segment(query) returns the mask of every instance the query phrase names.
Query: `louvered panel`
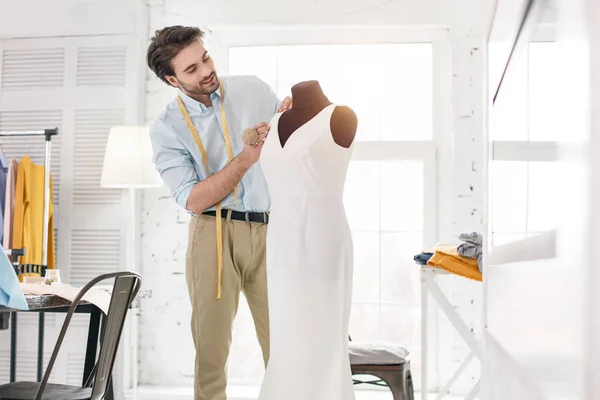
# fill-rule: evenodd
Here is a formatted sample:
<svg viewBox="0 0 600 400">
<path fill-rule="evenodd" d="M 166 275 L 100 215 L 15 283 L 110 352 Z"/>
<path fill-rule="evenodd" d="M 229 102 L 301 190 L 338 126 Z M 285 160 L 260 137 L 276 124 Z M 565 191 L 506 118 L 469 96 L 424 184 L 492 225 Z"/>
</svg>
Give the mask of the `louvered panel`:
<svg viewBox="0 0 600 400">
<path fill-rule="evenodd" d="M 37 381 L 37 351 L 17 351 L 17 369 L 16 374 L 19 381 Z M 0 351 L 0 384 L 8 383 L 10 379 L 10 353 L 9 349 L 4 351 Z M 60 383 L 60 379 L 57 378 L 60 376 L 60 366 L 57 359 L 57 362 L 50 376 L 49 381 L 53 383 Z M 48 364 L 53 349 L 44 352 L 44 367 Z"/>
<path fill-rule="evenodd" d="M 75 313 L 71 319 L 69 326 L 69 331 L 71 335 L 77 332 L 76 330 L 70 328 L 85 328 L 87 333 L 87 328 L 89 327 L 90 315 L 87 313 Z M 66 317 L 66 313 L 59 315 L 56 320 L 57 327 L 61 327 L 64 322 Z M 67 284 L 71 284 L 70 280 Z"/>
<path fill-rule="evenodd" d="M 0 350 L 0 385 L 10 382 L 10 351 L 9 346 L 7 343 L 6 350 Z"/>
<path fill-rule="evenodd" d="M 77 82 L 77 86 L 102 86 L 121 87 L 125 86 L 126 78 L 126 62 L 127 60 L 126 47 L 122 46 L 116 46 L 114 47 L 81 47 L 78 49 Z"/>
<path fill-rule="evenodd" d="M 88 328 L 89 326 L 90 318 L 89 314 L 75 314 L 71 320 L 70 325 L 70 326 L 82 328 Z"/>
<path fill-rule="evenodd" d="M 55 264 L 56 268 L 61 269 L 58 256 L 58 237 L 59 239 L 58 232 L 58 228 L 55 228 L 54 231 L 54 246 Z M 59 222 L 55 221 L 53 226 L 57 226 Z"/>
<path fill-rule="evenodd" d="M 37 335 L 38 321 L 39 323 L 38 314 L 36 313 L 20 313 L 17 318 L 17 326 L 20 328 L 26 329 L 26 327 L 35 327 L 35 335 Z M 56 318 L 55 314 L 51 313 L 45 313 L 45 327 L 48 328 L 55 327 L 56 322 Z M 64 322 L 61 319 L 60 323 Z"/>
<path fill-rule="evenodd" d="M 5 91 L 28 90 L 35 90 L 47 88 L 62 87 L 64 82 L 65 60 L 65 52 L 64 48 L 42 48 L 38 49 L 26 49 L 4 50 L 2 58 L 2 74 L 0 83 L 0 87 Z"/>
<path fill-rule="evenodd" d="M 99 230 L 73 230 L 71 237 L 71 262 L 70 283 L 73 285 L 83 285 L 92 279 L 101 274 L 120 270 L 121 234 L 119 230 Z"/>
<path fill-rule="evenodd" d="M 53 202 L 56 207 L 59 199 L 60 185 L 60 162 L 61 136 L 60 132 L 62 119 L 62 112 L 59 110 L 47 110 L 43 111 L 9 111 L 0 112 L 0 131 L 42 130 L 44 129 L 59 128 L 59 135 L 53 137 L 51 144 L 51 174 L 53 182 Z M 45 153 L 45 140 L 43 136 L 7 136 L 5 137 L 0 137 L 2 144 L 2 149 L 8 159 L 14 158 L 18 160 L 23 157 L 29 155 L 35 164 L 44 165 Z"/>
<path fill-rule="evenodd" d="M 83 353 L 69 353 L 67 356 L 67 365 L 66 378 L 67 384 L 77 386 L 81 386 L 83 375 L 84 363 L 85 357 Z"/>
<path fill-rule="evenodd" d="M 124 120 L 124 110 L 80 110 L 76 111 L 75 134 L 74 170 L 73 205 L 119 205 L 121 200 L 121 189 L 105 189 L 100 186 L 100 181 L 105 149 L 109 130 L 112 126 L 123 124 Z"/>
</svg>

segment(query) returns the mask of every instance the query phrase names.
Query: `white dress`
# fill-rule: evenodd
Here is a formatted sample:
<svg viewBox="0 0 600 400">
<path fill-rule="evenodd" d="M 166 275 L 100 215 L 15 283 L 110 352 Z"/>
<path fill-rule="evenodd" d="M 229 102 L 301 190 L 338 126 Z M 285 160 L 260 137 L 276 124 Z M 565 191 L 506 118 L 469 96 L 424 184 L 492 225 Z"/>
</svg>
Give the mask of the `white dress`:
<svg viewBox="0 0 600 400">
<path fill-rule="evenodd" d="M 352 149 L 341 147 L 334 142 L 330 128 L 330 119 L 335 107 L 333 103 L 294 132 L 282 148 L 278 132 L 279 113 L 271 120 L 271 129 L 263 147 L 260 162 L 267 181 L 271 198 L 271 212 L 267 235 L 267 273 L 270 327 L 270 357 L 258 400 L 355 400 L 348 350 L 349 320 L 352 294 L 353 250 L 352 238 L 343 203 L 344 186 Z"/>
</svg>

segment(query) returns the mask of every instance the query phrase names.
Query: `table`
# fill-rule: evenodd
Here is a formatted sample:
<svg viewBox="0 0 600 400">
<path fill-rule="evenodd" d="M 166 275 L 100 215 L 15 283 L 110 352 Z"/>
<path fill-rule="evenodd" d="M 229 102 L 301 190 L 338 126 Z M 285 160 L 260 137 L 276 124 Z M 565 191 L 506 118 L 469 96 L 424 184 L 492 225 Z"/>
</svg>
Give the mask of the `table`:
<svg viewBox="0 0 600 400">
<path fill-rule="evenodd" d="M 37 295 L 25 294 L 29 310 L 17 310 L 0 306 L 0 327 L 6 329 L 9 316 L 12 320 L 10 325 L 11 333 L 10 376 L 10 382 L 14 382 L 16 378 L 17 320 L 17 312 L 39 312 L 38 336 L 37 380 L 41 381 L 43 374 L 44 317 L 46 312 L 66 313 L 71 305 L 70 301 L 56 295 Z M 100 326 L 105 316 L 103 312 L 93 304 L 82 300 L 76 308 L 74 313 L 89 313 L 90 317 L 82 384 L 84 384 L 91 373 L 96 362 L 97 348 L 100 336 Z M 137 294 L 130 308 L 139 308 L 139 300 L 150 298 L 152 293 L 150 289 L 140 289 Z M 95 288 L 111 292 L 112 287 L 95 286 Z"/>
<path fill-rule="evenodd" d="M 422 367 L 421 386 L 422 400 L 427 400 L 428 393 L 428 299 L 430 294 L 458 332 L 470 349 L 470 352 L 460 365 L 446 385 L 440 390 L 436 400 L 442 400 L 452 386 L 464 372 L 469 363 L 476 357 L 481 360 L 481 352 L 479 344 L 474 335 L 440 288 L 435 277 L 442 275 L 449 275 L 451 273 L 441 268 L 432 267 L 425 265 L 420 265 L 421 271 L 421 293 L 422 299 L 421 303 L 422 311 Z M 473 400 L 479 393 L 480 382 L 479 380 L 465 398 L 465 400 Z"/>
</svg>

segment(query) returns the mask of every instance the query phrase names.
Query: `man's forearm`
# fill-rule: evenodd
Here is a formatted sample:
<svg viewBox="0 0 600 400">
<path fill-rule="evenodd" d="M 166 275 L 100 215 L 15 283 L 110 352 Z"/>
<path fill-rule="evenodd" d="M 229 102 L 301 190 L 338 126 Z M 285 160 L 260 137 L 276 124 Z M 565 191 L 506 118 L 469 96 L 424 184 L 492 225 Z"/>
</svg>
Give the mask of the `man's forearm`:
<svg viewBox="0 0 600 400">
<path fill-rule="evenodd" d="M 236 157 L 224 168 L 220 171 L 204 180 L 195 184 L 191 191 L 187 201 L 187 210 L 199 215 L 218 202 L 224 199 L 227 195 L 233 191 L 251 166 L 240 157 Z"/>
</svg>

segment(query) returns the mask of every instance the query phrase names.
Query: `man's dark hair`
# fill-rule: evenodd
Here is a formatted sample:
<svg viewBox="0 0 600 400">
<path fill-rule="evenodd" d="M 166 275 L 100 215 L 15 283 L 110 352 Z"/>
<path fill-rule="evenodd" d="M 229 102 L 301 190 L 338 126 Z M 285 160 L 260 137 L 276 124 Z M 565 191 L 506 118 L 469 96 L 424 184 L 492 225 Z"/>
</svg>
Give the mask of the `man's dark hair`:
<svg viewBox="0 0 600 400">
<path fill-rule="evenodd" d="M 148 66 L 161 80 L 170 85 L 164 76 L 169 75 L 175 75 L 171 63 L 172 59 L 183 49 L 195 41 L 201 41 L 204 36 L 204 32 L 196 27 L 189 27 L 179 25 L 162 28 L 164 29 L 154 31 L 156 35 L 151 38 L 151 42 L 147 50 L 147 62 Z"/>
</svg>

